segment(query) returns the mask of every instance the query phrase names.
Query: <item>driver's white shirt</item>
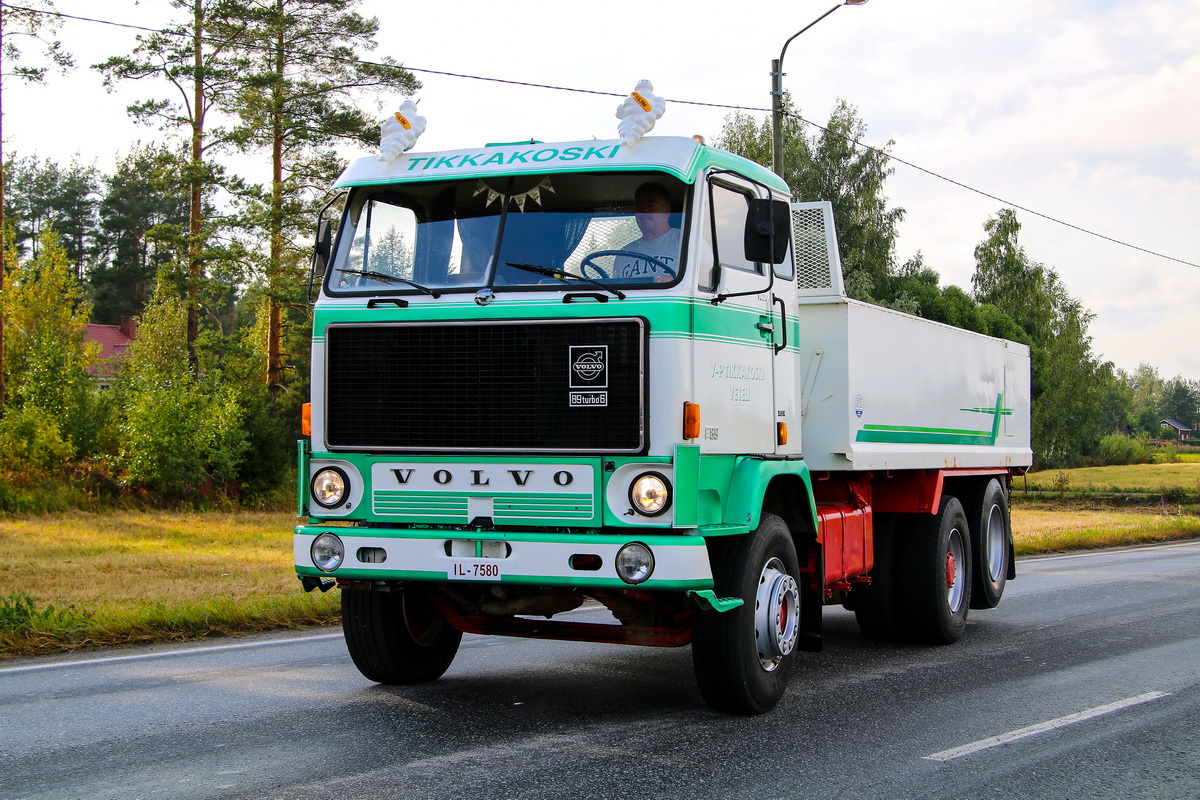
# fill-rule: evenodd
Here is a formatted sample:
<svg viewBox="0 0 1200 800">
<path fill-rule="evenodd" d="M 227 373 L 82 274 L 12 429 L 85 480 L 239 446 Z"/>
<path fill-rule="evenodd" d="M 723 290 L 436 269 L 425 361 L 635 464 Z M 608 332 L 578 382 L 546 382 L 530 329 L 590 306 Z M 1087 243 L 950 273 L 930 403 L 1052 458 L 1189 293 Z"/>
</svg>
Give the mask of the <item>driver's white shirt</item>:
<svg viewBox="0 0 1200 800">
<path fill-rule="evenodd" d="M 665 234 L 647 241 L 644 237 L 625 245 L 622 249 L 650 256 L 667 265 L 677 274 L 681 234 L 678 228 L 670 228 Z M 618 256 L 615 260 L 613 277 L 625 279 L 653 278 L 661 276 L 670 278 L 674 277 L 653 262 L 643 259 Z"/>
</svg>

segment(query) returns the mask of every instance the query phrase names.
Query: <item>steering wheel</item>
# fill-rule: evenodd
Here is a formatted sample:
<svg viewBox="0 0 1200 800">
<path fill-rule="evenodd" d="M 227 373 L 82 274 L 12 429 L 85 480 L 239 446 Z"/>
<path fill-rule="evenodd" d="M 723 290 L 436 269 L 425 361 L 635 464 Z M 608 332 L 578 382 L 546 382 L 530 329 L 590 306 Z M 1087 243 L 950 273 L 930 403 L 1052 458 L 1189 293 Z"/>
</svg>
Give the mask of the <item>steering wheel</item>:
<svg viewBox="0 0 1200 800">
<path fill-rule="evenodd" d="M 596 272 L 598 276 L 595 280 L 607 280 L 617 277 L 608 275 L 595 263 L 594 259 L 607 256 L 619 257 L 623 256 L 646 261 L 653 264 L 674 279 L 677 275 L 676 270 L 658 258 L 634 251 L 628 250 L 604 250 L 594 252 L 584 257 L 580 264 L 580 270 L 587 277 L 587 269 L 590 268 Z"/>
</svg>

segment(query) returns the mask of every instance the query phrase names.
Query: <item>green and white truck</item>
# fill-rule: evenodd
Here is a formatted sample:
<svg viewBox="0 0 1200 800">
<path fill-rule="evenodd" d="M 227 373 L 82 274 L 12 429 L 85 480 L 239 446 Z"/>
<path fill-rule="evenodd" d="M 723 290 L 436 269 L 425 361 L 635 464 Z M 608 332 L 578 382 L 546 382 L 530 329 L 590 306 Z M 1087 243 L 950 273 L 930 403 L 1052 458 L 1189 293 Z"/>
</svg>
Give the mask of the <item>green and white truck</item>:
<svg viewBox="0 0 1200 800">
<path fill-rule="evenodd" d="M 299 448 L 299 515 L 294 541 L 295 567 L 306 589 L 339 587 L 347 649 L 363 676 L 384 684 L 434 681 L 452 664 L 463 633 L 691 648 L 700 693 L 714 708 L 743 713 L 767 712 L 782 698 L 797 652 L 820 650 L 822 607 L 837 603 L 853 610 L 866 636 L 948 644 L 962 636 L 969 608 L 994 608 L 1015 572 L 1008 504 L 1011 477 L 1031 464 L 1029 349 L 846 298 L 830 205 L 794 202 L 784 181 L 755 163 L 686 138 L 650 137 L 629 145 L 616 140 L 507 144 L 354 161 L 339 179 L 340 199 L 319 223 L 314 268 L 311 423 Z M 610 613 L 570 614 L 586 602 Z"/>
</svg>

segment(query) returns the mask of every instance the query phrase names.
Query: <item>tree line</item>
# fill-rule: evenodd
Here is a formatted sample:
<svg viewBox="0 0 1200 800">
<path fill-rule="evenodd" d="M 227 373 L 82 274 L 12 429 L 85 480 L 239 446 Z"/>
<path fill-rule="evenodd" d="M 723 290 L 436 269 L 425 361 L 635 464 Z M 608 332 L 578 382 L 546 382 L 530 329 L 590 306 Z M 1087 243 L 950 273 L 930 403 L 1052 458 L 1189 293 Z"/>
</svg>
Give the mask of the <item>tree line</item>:
<svg viewBox="0 0 1200 800">
<path fill-rule="evenodd" d="M 159 32 L 139 35 L 135 48 L 94 65 L 108 85 L 145 86 L 144 98 L 127 108 L 132 119 L 185 144 L 179 147 L 155 141 L 129 149 L 109 176 L 91 166 L 6 154 L 3 159 L 4 269 L 0 274 L 2 398 L 0 507 L 21 505 L 22 488 L 40 486 L 55 475 L 92 494 L 131 492 L 177 500 L 225 496 L 263 498 L 278 490 L 293 460 L 300 405 L 306 396 L 309 314 L 305 293 L 311 228 L 326 189 L 343 165 L 336 148 L 343 144 L 378 145 L 377 119 L 361 110 L 370 93 L 411 94 L 420 84 L 392 58 L 362 59 L 375 47 L 379 21 L 358 14 L 359 0 L 163 0 L 175 18 Z M 69 69 L 72 62 L 56 41 L 52 2 L 32 0 L 29 8 L 0 7 L 0 43 L 6 79 L 41 81 L 52 68 Z M 90 379 L 98 354 L 85 335 L 87 323 L 114 324 L 124 317 L 138 318 L 138 334 L 105 393 Z M 229 156 L 253 153 L 266 167 L 260 176 L 235 175 L 225 167 Z M 3 108 L 10 114 L 39 110 Z"/>
<path fill-rule="evenodd" d="M 311 230 L 326 188 L 343 165 L 335 150 L 340 143 L 378 144 L 377 122 L 360 110 L 370 92 L 411 94 L 420 84 L 389 58 L 365 63 L 358 55 L 374 49 L 378 23 L 355 12 L 359 0 L 162 0 L 177 13 L 174 25 L 140 38 L 134 50 L 93 65 L 110 85 L 129 82 L 146 88 L 145 98 L 127 109 L 149 131 L 180 135 L 136 144 L 122 155 L 110 175 L 81 163 L 62 164 L 27 153 L 3 156 L 3 269 L 0 273 L 0 409 L 0 508 L 23 508 L 61 491 L 65 503 L 132 495 L 175 502 L 224 497 L 262 503 L 286 495 L 299 417 L 308 390 L 309 310 L 305 295 Z M 867 127 L 850 104 L 839 101 L 823 131 L 809 135 L 786 98 L 785 177 L 798 198 L 832 201 L 848 293 L 853 297 L 1031 346 L 1033 357 L 1033 438 L 1037 466 L 1050 467 L 1118 456 L 1113 434 L 1158 438 L 1163 417 L 1197 427 L 1200 384 L 1178 377 L 1164 381 L 1149 364 L 1128 375 L 1094 354 L 1087 330 L 1094 317 L 1066 288 L 1054 269 L 1034 261 L 1021 246 L 1016 212 L 1003 208 L 984 223 L 970 291 L 945 285 L 920 254 L 898 265 L 895 230 L 906 212 L 889 204 L 883 189 L 891 172 L 886 151 L 860 148 Z M 70 67 L 46 19 L 6 6 L 0 8 L 0 47 L 9 79 L 44 80 L 48 69 Z M 97 347 L 85 334 L 88 323 L 115 324 L 136 317 L 139 333 L 102 392 L 96 387 Z M 770 125 L 738 112 L 727 118 L 716 145 L 769 165 Z M 232 175 L 225 163 L 237 153 L 256 154 L 265 166 L 261 176 Z M 14 45 L 22 36 L 44 47 L 32 65 Z"/>
<path fill-rule="evenodd" d="M 942 287 L 939 274 L 919 253 L 902 264 L 896 258 L 897 225 L 905 216 L 904 209 L 890 205 L 883 189 L 893 171 L 888 154 L 894 141 L 874 150 L 856 145 L 866 138 L 867 126 L 850 103 L 839 100 L 822 130 L 808 134 L 790 97 L 784 97 L 783 176 L 798 199 L 832 202 L 846 289 L 851 297 L 1030 346 L 1032 366 L 1032 437 L 1036 468 L 1064 467 L 1097 462 L 1149 458 L 1148 441 L 1176 435 L 1160 423 L 1168 418 L 1195 430 L 1200 419 L 1200 382 L 1179 376 L 1164 380 L 1153 366 L 1144 363 L 1130 374 L 1095 354 L 1088 330 L 1095 317 L 1067 288 L 1056 271 L 1030 257 L 1020 242 L 1021 225 L 1014 210 L 1004 207 L 983 222 L 983 237 L 974 250 L 975 267 L 970 291 L 951 285 Z M 771 164 L 771 119 L 756 120 L 745 112 L 729 114 L 714 144 L 766 165 Z M 1128 447 L 1121 440 L 1141 443 Z"/>
</svg>

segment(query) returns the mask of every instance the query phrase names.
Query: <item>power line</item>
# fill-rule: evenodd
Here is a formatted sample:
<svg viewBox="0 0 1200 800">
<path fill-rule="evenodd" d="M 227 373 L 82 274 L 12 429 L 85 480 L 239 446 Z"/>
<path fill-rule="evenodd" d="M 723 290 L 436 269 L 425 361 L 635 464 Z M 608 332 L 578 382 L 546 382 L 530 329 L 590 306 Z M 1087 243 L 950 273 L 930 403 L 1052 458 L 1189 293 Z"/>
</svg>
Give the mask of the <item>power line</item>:
<svg viewBox="0 0 1200 800">
<path fill-rule="evenodd" d="M 830 130 L 824 126 L 796 115 L 784 114 L 826 132 L 841 136 L 857 146 L 956 186 L 1013 208 L 1097 238 L 1150 255 L 1200 269 L 1200 264 L 1191 262 L 1141 247 L 1076 225 L 996 196 L 920 166 L 880 149 Z"/>
<path fill-rule="evenodd" d="M 881 149 L 844 135 L 798 115 L 786 114 L 790 118 L 836 136 L 841 136 L 854 145 L 965 190 L 1042 219 L 1129 249 L 1191 267 L 1200 268 L 1200 263 L 1195 263 L 1142 247 L 1074 224 L 999 197 L 913 163 Z M 547 90 L 620 98 L 626 97 L 626 93 L 621 93 L 514 80 L 372 61 L 364 59 L 342 57 L 325 53 L 293 52 L 296 56 L 385 68 L 401 68 L 410 72 Z M 61 19 L 100 24 L 154 34 L 180 36 L 191 36 L 185 32 L 157 29 L 136 25 L 14 5 L 0 1 L 0 6 L 15 10 L 55 17 Z M 744 106 L 667 98 L 670 103 L 725 110 L 770 113 L 770 109 L 751 106 Z M 233 42 L 210 36 L 201 36 L 201 40 L 214 44 L 233 44 Z M 266 47 L 255 48 L 252 44 L 251 49 L 271 50 Z"/>
</svg>

